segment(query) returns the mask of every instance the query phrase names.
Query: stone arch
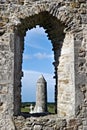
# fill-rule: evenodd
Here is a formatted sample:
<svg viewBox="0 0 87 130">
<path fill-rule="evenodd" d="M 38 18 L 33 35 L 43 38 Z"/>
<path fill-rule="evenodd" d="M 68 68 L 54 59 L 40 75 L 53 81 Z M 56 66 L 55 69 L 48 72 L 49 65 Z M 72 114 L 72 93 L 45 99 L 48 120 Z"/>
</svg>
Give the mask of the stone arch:
<svg viewBox="0 0 87 130">
<path fill-rule="evenodd" d="M 55 73 L 54 78 L 56 79 L 55 90 L 55 94 L 56 110 L 55 110 L 57 113 L 57 72 L 58 60 L 57 56 L 60 55 L 62 44 L 60 43 L 62 43 L 65 36 L 64 32 L 63 32 L 65 25 L 60 22 L 57 18 L 53 16 L 46 11 L 33 16 L 27 17 L 25 19 L 21 19 L 21 23 L 22 24 L 18 25 L 15 35 L 16 33 L 15 38 L 16 36 L 15 41 L 15 68 L 16 72 L 15 70 L 15 83 L 17 83 L 17 84 L 13 85 L 17 88 L 15 88 L 14 89 L 15 94 L 15 98 L 14 98 L 16 103 L 18 104 L 20 103 L 20 100 L 21 96 L 19 99 L 20 92 L 18 93 L 18 89 L 16 89 L 21 87 L 17 87 L 19 86 L 18 85 L 20 86 L 21 84 L 21 82 L 19 81 L 17 82 L 17 80 L 21 79 L 21 75 L 18 75 L 18 73 L 21 73 L 21 68 L 22 58 L 22 54 L 24 47 L 24 37 L 27 29 L 30 29 L 36 26 L 37 25 L 38 25 L 44 28 L 45 29 L 47 34 L 48 34 L 48 38 L 51 40 L 53 48 L 54 54 L 54 60 L 55 60 L 53 64 L 54 64 L 55 69 Z M 16 111 L 20 112 L 20 105 L 17 105 L 17 107 L 15 103 L 15 111 L 18 112 Z M 56 28 L 59 28 L 59 30 L 56 30 Z M 18 61 L 19 59 L 19 63 L 20 62 L 19 64 Z M 60 54 L 55 54 L 58 53 Z M 18 102 L 19 100 L 19 103 L 16 102 Z M 19 53 L 18 51 L 19 49 Z M 59 49 L 59 53 L 58 51 Z M 18 58 L 18 60 L 16 59 Z M 17 92 L 18 94 L 17 96 Z M 17 54 L 18 53 L 20 54 Z"/>
<path fill-rule="evenodd" d="M 50 4 L 42 2 L 43 3 L 38 3 L 38 4 L 31 7 L 31 9 L 28 9 L 26 5 L 23 5 L 27 8 L 25 9 L 22 15 L 22 17 L 17 16 L 18 19 L 20 19 L 18 25 L 16 25 L 15 32 L 16 32 L 15 34 L 17 42 L 16 43 L 20 42 L 19 44 L 20 48 L 19 46 L 20 52 L 19 50 L 19 55 L 20 57 L 23 50 L 23 38 L 25 35 L 26 31 L 28 28 L 30 29 L 36 26 L 36 25 L 40 25 L 41 26 L 45 29 L 46 29 L 46 33 L 48 34 L 48 38 L 51 40 L 53 48 L 54 54 L 54 64 L 55 70 L 54 74 L 55 73 L 54 77 L 56 80 L 55 89 L 55 93 L 56 113 L 63 113 L 62 115 L 65 116 L 68 114 L 69 116 L 69 110 L 67 113 L 65 109 L 64 112 L 62 112 L 61 107 L 62 109 L 61 100 L 59 105 L 58 100 L 60 100 L 61 94 L 58 98 L 58 91 L 61 91 L 61 90 L 62 89 L 58 90 L 59 88 L 58 87 L 60 83 L 59 84 L 58 76 L 59 70 L 58 72 L 59 67 L 58 69 L 59 62 L 59 58 L 61 54 L 61 50 L 65 36 L 64 30 L 66 32 L 67 30 L 67 34 L 66 37 L 69 36 L 68 38 L 73 42 L 73 36 L 72 32 L 71 35 L 69 32 L 71 31 L 70 28 L 71 19 L 67 19 L 66 14 L 67 13 L 63 13 L 63 15 L 65 16 L 61 16 L 61 11 L 62 13 L 65 9 L 65 6 L 63 6 L 62 8 L 61 3 L 55 4 L 55 2 L 51 3 L 51 6 Z M 21 79 L 21 75 L 17 75 L 20 77 L 15 76 L 15 79 L 15 80 L 17 84 L 15 89 L 14 87 L 14 94 L 15 92 L 14 100 L 15 108 L 14 107 L 15 112 L 13 112 L 17 115 L 20 110 L 20 105 L 16 105 L 15 102 L 17 102 L 18 100 L 19 103 L 16 104 L 20 104 L 20 102 L 21 97 L 19 93 L 17 88 L 19 88 L 19 92 L 21 87 L 17 87 L 19 83 L 19 86 L 20 86 L 21 83 L 17 82 L 17 79 Z M 70 111 L 72 111 L 72 109 L 75 104 L 75 99 L 72 106 L 71 104 L 73 103 L 67 103 L 71 106 Z M 15 51 L 15 58 L 19 57 L 17 55 L 16 57 L 18 50 L 17 52 L 18 46 L 17 49 Z M 73 94 L 70 98 L 70 101 L 68 102 L 71 102 L 71 98 L 75 95 L 74 90 L 73 88 Z M 19 66 L 15 64 L 15 67 L 20 68 L 20 74 L 21 72 L 21 66 L 19 67 L 16 66 Z M 64 79 L 64 81 L 62 80 L 60 80 L 61 82 L 67 82 L 66 84 L 69 82 L 65 80 L 67 79 Z M 15 74 L 16 76 L 19 71 L 16 68 L 14 69 L 18 71 L 17 72 L 15 71 Z M 72 83 L 71 87 L 75 87 L 73 83 Z M 71 115 L 75 115 L 75 111 L 71 112 L 74 113 Z M 31 13 L 28 14 L 29 11 L 33 13 L 31 15 Z M 74 67 L 72 73 L 74 74 Z M 73 47 L 72 45 L 72 51 L 73 49 L 74 45 Z M 22 62 L 22 59 L 19 60 Z M 19 14 L 20 14 L 22 10 L 21 10 Z M 18 61 L 14 63 L 18 63 Z M 73 82 L 75 81 L 70 81 Z M 67 98 L 66 95 L 65 97 Z M 47 6 L 49 5 L 49 7 Z M 69 24 L 69 28 L 68 26 Z M 21 42 L 21 46 L 20 44 Z M 14 48 L 16 48 L 15 46 Z M 63 92 L 59 92 L 61 93 Z M 59 115 L 61 116 L 61 114 Z M 29 15 L 30 14 L 30 17 Z M 64 20 L 63 18 L 64 17 Z M 15 45 L 16 47 L 16 44 Z M 74 79 L 74 76 L 73 77 Z M 18 93 L 18 96 L 17 94 Z M 67 110 L 67 107 L 66 108 Z"/>
</svg>

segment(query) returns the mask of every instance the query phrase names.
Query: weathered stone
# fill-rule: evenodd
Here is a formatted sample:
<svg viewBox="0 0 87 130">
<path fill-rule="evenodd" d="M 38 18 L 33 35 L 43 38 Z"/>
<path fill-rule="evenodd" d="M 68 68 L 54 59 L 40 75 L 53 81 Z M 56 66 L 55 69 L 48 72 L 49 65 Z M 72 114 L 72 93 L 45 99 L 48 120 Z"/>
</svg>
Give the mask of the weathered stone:
<svg viewBox="0 0 87 130">
<path fill-rule="evenodd" d="M 54 128 L 50 127 L 45 127 L 44 130 L 54 130 Z"/>
<path fill-rule="evenodd" d="M 1 0 L 0 3 L 0 130 L 13 130 L 32 129 L 35 125 L 36 129 L 41 127 L 38 126 L 42 126 L 41 130 L 50 129 L 54 130 L 58 129 L 63 130 L 63 129 L 68 130 L 87 130 L 86 116 L 87 118 L 87 17 L 86 10 L 87 4 L 86 0 L 79 0 L 77 1 L 69 0 L 16 0 Z M 39 25 L 45 29 L 48 37 L 52 43 L 54 54 L 54 65 L 55 73 L 54 71 L 55 85 L 55 110 L 58 116 L 51 117 L 53 116 L 45 117 L 35 117 L 28 119 L 23 118 L 25 117 L 16 117 L 12 120 L 13 115 L 17 115 L 20 114 L 21 98 L 21 88 L 22 66 L 22 55 L 24 47 L 24 37 L 26 33 L 26 30 L 31 29 L 37 25 Z M 72 126 L 69 126 L 69 120 L 77 116 L 77 120 L 81 120 L 81 122 L 77 121 L 76 122 L 72 121 Z M 56 119 L 59 117 L 67 119 L 65 125 L 60 121 Z"/>
<path fill-rule="evenodd" d="M 42 130 L 42 126 L 40 125 L 34 125 L 33 130 Z"/>
<path fill-rule="evenodd" d="M 83 126 L 83 130 L 87 130 L 87 126 Z"/>
<path fill-rule="evenodd" d="M 34 109 L 34 113 L 42 113 L 47 112 L 47 83 L 44 77 L 42 76 L 44 75 L 41 75 L 37 82 L 37 84 L 36 88 L 37 86 L 36 91 L 36 104 Z"/>
<path fill-rule="evenodd" d="M 78 0 L 79 2 L 83 3 L 87 2 L 84 0 Z"/>
</svg>

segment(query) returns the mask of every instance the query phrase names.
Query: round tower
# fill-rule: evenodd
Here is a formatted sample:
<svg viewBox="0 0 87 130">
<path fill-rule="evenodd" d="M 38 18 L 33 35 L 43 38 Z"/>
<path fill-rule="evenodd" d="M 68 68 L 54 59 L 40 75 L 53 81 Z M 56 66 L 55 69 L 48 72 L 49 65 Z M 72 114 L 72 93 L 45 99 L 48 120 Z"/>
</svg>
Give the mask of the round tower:
<svg viewBox="0 0 87 130">
<path fill-rule="evenodd" d="M 43 112 L 47 112 L 47 83 L 44 77 L 43 76 L 42 74 L 37 81 L 36 88 L 36 101 L 35 112 L 39 112 L 37 113 Z"/>
</svg>

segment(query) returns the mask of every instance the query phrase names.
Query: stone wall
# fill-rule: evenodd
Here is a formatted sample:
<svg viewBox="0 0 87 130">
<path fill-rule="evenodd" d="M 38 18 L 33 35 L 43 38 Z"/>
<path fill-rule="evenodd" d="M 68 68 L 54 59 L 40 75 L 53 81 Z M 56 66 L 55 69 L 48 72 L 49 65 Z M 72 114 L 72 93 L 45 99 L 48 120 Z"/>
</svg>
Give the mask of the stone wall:
<svg viewBox="0 0 87 130">
<path fill-rule="evenodd" d="M 86 101 L 87 99 L 85 95 L 87 90 L 87 77 L 86 72 L 87 74 L 86 65 L 86 54 L 87 56 L 86 51 L 86 44 L 85 40 L 86 42 L 86 37 L 84 37 L 84 32 L 83 34 L 79 36 L 79 34 L 76 35 L 75 46 L 75 58 L 76 62 L 75 67 L 75 84 L 77 87 L 76 86 L 75 91 L 77 95 L 77 97 L 75 94 L 76 99 L 76 103 L 78 110 L 81 108 L 81 104 L 83 106 L 85 105 L 87 108 L 87 101 Z M 79 39 L 76 38 L 80 37 L 79 38 Z"/>
<path fill-rule="evenodd" d="M 68 117 L 67 121 L 66 119 L 61 119 L 57 117 L 59 116 L 55 115 L 48 115 L 50 116 L 36 117 L 32 117 L 32 116 L 27 118 L 21 117 L 23 116 L 15 117 L 14 116 L 14 120 L 15 124 L 14 122 L 15 126 L 15 129 L 20 130 L 86 130 L 87 128 L 87 118 L 81 119 L 83 118 L 76 119 L 78 118 L 74 118 L 70 119 Z"/>
<path fill-rule="evenodd" d="M 58 73 L 59 77 L 58 75 L 58 113 L 59 117 L 65 116 L 69 117 L 67 116 L 71 117 L 75 115 L 75 105 L 76 107 L 75 100 L 75 83 L 74 79 L 75 81 L 74 68 L 74 39 L 72 34 L 69 34 L 67 33 L 63 42 L 64 43 L 60 43 L 62 44 L 61 53 L 59 57 Z"/>
<path fill-rule="evenodd" d="M 63 0 L 7 0 L 1 0 L 0 3 L 0 130 L 9 130 L 16 129 L 14 123 L 13 115 L 16 115 L 20 114 L 21 94 L 21 78 L 23 74 L 22 71 L 22 56 L 24 48 L 24 37 L 27 30 L 39 25 L 45 29 L 48 36 L 52 43 L 54 54 L 54 77 L 56 81 L 55 84 L 55 95 L 56 111 L 60 114 L 57 114 L 61 117 L 65 115 L 61 113 L 64 112 L 66 113 L 64 114 L 69 116 L 63 118 L 71 118 L 71 112 L 74 113 L 74 117 L 78 117 L 77 123 L 79 119 L 81 121 L 81 125 L 75 128 L 70 124 L 70 126 L 68 122 L 64 129 L 70 129 L 87 130 L 87 118 L 86 120 L 87 114 L 87 16 L 86 9 L 87 5 L 86 0 L 76 0 L 78 1 L 70 0 L 65 1 Z M 17 116 L 16 120 L 19 122 L 19 126 L 16 125 L 18 130 L 19 130 L 20 122 L 23 122 L 23 120 L 19 121 Z M 65 51 L 68 59 L 64 56 L 64 65 L 62 59 Z M 64 83 L 63 82 L 66 78 L 64 74 L 68 77 L 68 81 Z M 63 67 L 63 75 L 59 72 Z M 34 126 L 33 129 L 37 128 L 43 126 Z M 66 105 L 67 99 L 69 102 L 69 106 Z M 68 75 L 68 68 L 70 68 L 70 72 Z M 25 123 L 27 121 L 22 117 Z M 58 121 L 54 121 L 54 125 L 55 123 L 60 121 Z M 57 129 L 63 129 L 61 125 L 61 127 Z M 64 50 L 69 50 L 69 55 L 67 51 Z M 70 64 L 66 62 L 69 60 Z M 73 121 L 70 122 L 74 125 Z M 44 123 L 43 128 L 46 126 Z M 51 129 L 50 127 L 45 129 Z M 51 118 L 50 116 L 46 118 Z M 60 81 L 62 77 L 62 81 Z M 55 120 L 57 119 L 55 116 Z M 49 126 L 49 122 L 47 125 Z M 66 66 L 67 63 L 67 68 Z M 61 85 L 62 82 L 62 87 Z M 71 94 L 69 95 L 66 94 Z M 63 101 L 62 99 L 63 96 Z M 32 127 L 32 122 L 31 125 Z"/>
</svg>

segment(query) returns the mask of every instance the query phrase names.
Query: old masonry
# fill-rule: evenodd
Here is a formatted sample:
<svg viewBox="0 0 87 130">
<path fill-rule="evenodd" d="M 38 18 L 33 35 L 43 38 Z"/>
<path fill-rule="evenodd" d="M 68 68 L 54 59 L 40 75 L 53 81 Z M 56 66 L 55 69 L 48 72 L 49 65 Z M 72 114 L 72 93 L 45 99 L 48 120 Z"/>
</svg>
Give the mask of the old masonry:
<svg viewBox="0 0 87 130">
<path fill-rule="evenodd" d="M 0 0 L 0 130 L 87 130 L 87 1 L 85 0 Z M 22 68 L 22 58 L 24 47 L 24 38 L 27 30 L 36 27 L 36 25 L 43 27 L 48 35 L 48 39 L 50 39 L 52 44 L 54 55 L 54 61 L 53 63 L 54 67 L 55 89 L 55 108 L 56 115 L 49 115 L 42 117 L 43 116 L 37 117 L 25 117 L 21 114 L 20 110 L 21 106 L 21 79 L 23 75 Z"/>
<path fill-rule="evenodd" d="M 31 103 L 30 108 L 30 113 L 32 114 L 33 113 L 38 114 L 39 113 L 43 114 L 47 113 L 47 83 L 43 75 L 41 75 L 37 81 L 36 88 L 36 99 L 35 108 Z"/>
<path fill-rule="evenodd" d="M 44 77 L 42 76 L 44 75 L 41 75 L 38 80 L 37 82 L 36 89 L 36 104 L 34 110 L 34 112 L 38 113 L 42 113 L 47 112 L 47 83 Z"/>
</svg>

